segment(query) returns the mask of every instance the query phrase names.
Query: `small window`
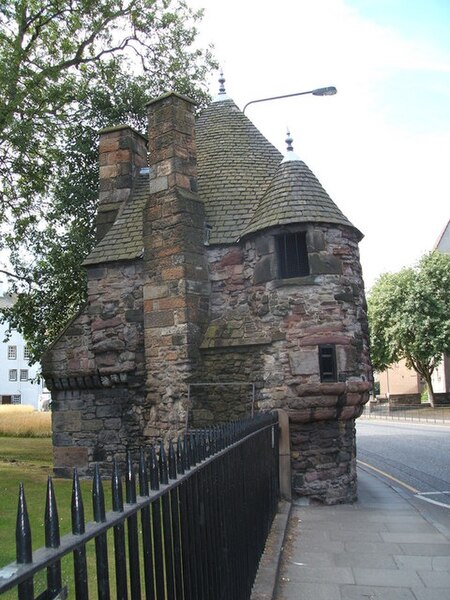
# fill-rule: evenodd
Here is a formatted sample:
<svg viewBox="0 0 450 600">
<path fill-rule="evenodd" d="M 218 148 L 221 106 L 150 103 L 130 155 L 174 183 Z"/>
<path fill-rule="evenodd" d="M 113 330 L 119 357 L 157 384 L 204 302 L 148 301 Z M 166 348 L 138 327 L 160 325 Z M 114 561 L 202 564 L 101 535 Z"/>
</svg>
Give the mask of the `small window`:
<svg viewBox="0 0 450 600">
<path fill-rule="evenodd" d="M 17 359 L 17 346 L 13 345 L 15 346 L 10 345 L 12 346 L 8 346 L 8 359 L 13 360 Z"/>
<path fill-rule="evenodd" d="M 28 369 L 21 369 L 20 372 L 20 381 L 28 381 Z"/>
<path fill-rule="evenodd" d="M 21 395 L 13 395 L 12 398 L 12 404 L 21 404 Z"/>
<path fill-rule="evenodd" d="M 337 380 L 336 352 L 335 346 L 330 344 L 331 345 L 319 345 L 319 356 L 320 374 L 321 382 L 336 382 Z"/>
<path fill-rule="evenodd" d="M 306 241 L 306 232 L 297 232 L 284 234 L 277 237 L 277 247 L 279 266 L 280 278 L 291 278 L 309 275 L 309 265 Z"/>
<path fill-rule="evenodd" d="M 24 347 L 23 356 L 25 360 L 28 360 L 30 357 L 30 351 L 28 347 L 26 346 Z"/>
<path fill-rule="evenodd" d="M 10 369 L 9 372 L 9 381 L 17 381 L 17 377 L 18 373 L 17 374 L 17 369 Z"/>
</svg>

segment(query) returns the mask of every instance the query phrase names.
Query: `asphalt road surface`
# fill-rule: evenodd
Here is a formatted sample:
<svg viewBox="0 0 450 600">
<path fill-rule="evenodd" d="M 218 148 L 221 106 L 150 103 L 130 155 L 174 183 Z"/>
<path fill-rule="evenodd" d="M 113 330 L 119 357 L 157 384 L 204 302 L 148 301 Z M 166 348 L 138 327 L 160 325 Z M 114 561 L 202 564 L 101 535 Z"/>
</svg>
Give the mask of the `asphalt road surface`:
<svg viewBox="0 0 450 600">
<path fill-rule="evenodd" d="M 450 531 L 450 426 L 429 424 L 397 423 L 358 419 L 357 424 L 357 458 L 359 467 L 380 476 L 390 485 L 409 498 L 414 505 L 431 519 Z"/>
</svg>

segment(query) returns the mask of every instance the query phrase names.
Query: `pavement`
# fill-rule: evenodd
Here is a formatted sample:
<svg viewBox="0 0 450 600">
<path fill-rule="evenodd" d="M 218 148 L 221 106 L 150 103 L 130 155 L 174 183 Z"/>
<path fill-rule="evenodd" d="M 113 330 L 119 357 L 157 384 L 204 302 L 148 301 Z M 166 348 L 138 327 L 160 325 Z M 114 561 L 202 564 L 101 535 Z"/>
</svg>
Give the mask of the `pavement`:
<svg viewBox="0 0 450 600">
<path fill-rule="evenodd" d="M 358 501 L 351 505 L 326 506 L 302 505 L 301 500 L 293 502 L 289 510 L 284 509 L 285 530 L 278 535 L 280 549 L 277 575 L 272 591 L 259 597 L 274 600 L 450 600 L 450 531 L 435 521 L 424 511 L 420 511 L 410 500 L 405 492 L 392 486 L 376 474 L 358 468 Z M 274 557 L 268 559 L 276 573 Z M 283 513 L 278 528 L 283 521 Z"/>
</svg>

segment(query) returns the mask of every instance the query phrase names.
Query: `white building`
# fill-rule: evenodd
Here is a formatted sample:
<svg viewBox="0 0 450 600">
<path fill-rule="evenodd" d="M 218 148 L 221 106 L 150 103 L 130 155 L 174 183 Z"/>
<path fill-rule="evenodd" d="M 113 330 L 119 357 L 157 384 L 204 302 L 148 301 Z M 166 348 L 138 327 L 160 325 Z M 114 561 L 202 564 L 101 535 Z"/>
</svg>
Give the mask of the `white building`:
<svg viewBox="0 0 450 600">
<path fill-rule="evenodd" d="M 442 393 L 450 395 L 450 355 L 443 355 L 443 360 L 433 373 L 432 378 L 433 389 L 435 393 Z M 435 249 L 450 254 L 450 219 L 436 242 Z"/>
<path fill-rule="evenodd" d="M 40 365 L 36 363 L 31 367 L 28 362 L 29 355 L 25 340 L 19 332 L 12 330 L 10 338 L 6 341 L 5 340 L 9 328 L 7 323 L 0 324 L 0 404 L 23 404 L 30 405 L 37 409 L 39 408 L 39 399 L 42 393 L 42 383 L 32 382 L 40 369 Z M 8 295 L 0 296 L 0 308 L 12 305 L 13 301 L 12 297 Z"/>
</svg>

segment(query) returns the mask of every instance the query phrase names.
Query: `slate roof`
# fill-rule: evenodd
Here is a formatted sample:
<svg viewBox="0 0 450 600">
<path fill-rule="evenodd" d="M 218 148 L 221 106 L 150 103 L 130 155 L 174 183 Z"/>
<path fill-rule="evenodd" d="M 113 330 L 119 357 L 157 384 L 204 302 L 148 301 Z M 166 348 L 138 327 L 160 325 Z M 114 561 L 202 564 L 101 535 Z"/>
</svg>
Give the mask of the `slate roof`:
<svg viewBox="0 0 450 600">
<path fill-rule="evenodd" d="M 240 110 L 230 98 L 212 103 L 201 113 L 196 127 L 198 177 L 198 194 L 204 202 L 207 222 L 212 226 L 210 243 L 234 243 L 249 222 L 282 158 L 281 153 L 272 145 Z"/>
<path fill-rule="evenodd" d="M 296 158 L 285 159 L 279 166 L 266 192 L 262 197 L 252 218 L 242 233 L 241 237 L 270 227 L 295 223 L 334 223 L 354 227 L 335 204 L 307 165 L 292 153 L 287 152 Z"/>
<path fill-rule="evenodd" d="M 282 161 L 282 154 L 271 144 L 242 112 L 231 99 L 225 96 L 203 110 L 197 121 L 196 128 L 198 178 L 198 196 L 204 203 L 207 223 L 211 226 L 210 244 L 232 244 L 244 236 L 269 227 L 291 223 L 322 222 L 353 226 L 334 203 L 309 168 L 292 153 L 289 160 Z M 135 182 L 131 195 L 110 230 L 84 261 L 85 266 L 111 261 L 136 259 L 143 251 L 142 228 L 142 212 L 149 195 L 149 175 L 139 175 Z"/>
<path fill-rule="evenodd" d="M 148 175 L 139 175 L 135 181 L 131 196 L 109 231 L 83 262 L 84 265 L 89 265 L 120 260 L 128 260 L 136 258 L 142 254 L 143 248 L 143 230 L 142 212 L 149 195 L 149 182 Z"/>
</svg>

